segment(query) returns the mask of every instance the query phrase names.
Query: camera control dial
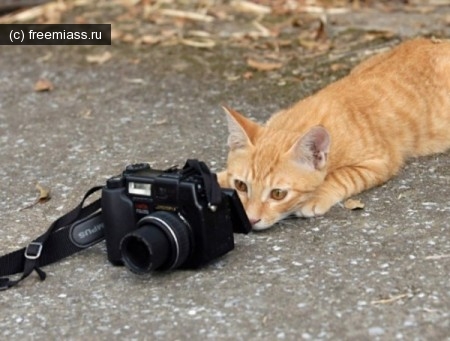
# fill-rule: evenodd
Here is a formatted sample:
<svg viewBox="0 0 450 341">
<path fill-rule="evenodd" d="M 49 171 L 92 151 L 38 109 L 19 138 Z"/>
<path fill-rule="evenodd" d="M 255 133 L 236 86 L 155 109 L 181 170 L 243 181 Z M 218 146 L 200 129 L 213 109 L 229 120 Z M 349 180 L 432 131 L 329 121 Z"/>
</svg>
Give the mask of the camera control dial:
<svg viewBox="0 0 450 341">
<path fill-rule="evenodd" d="M 126 166 L 126 171 L 130 173 L 138 172 L 141 171 L 146 170 L 150 170 L 150 165 L 147 163 L 137 163 L 135 164 L 131 164 Z"/>
</svg>

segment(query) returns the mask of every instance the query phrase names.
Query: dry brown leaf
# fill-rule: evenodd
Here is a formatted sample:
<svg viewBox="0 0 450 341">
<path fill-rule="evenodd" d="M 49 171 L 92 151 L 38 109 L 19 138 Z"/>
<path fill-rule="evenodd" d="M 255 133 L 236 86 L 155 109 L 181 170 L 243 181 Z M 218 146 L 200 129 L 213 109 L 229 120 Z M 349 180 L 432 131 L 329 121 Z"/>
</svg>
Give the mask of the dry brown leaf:
<svg viewBox="0 0 450 341">
<path fill-rule="evenodd" d="M 338 14 L 344 14 L 350 12 L 350 9 L 345 7 L 337 7 L 333 8 L 329 7 L 325 8 L 322 6 L 302 6 L 299 8 L 299 12 L 307 13 L 312 14 L 318 15 L 325 14 L 331 15 Z"/>
<path fill-rule="evenodd" d="M 347 66 L 346 65 L 342 63 L 334 63 L 330 65 L 330 67 L 331 71 L 335 72 L 343 69 Z"/>
<path fill-rule="evenodd" d="M 73 4 L 76 8 L 77 6 L 79 7 L 89 5 L 87 4 L 91 3 L 91 0 L 74 0 L 73 3 Z"/>
<path fill-rule="evenodd" d="M 319 23 L 319 27 L 318 27 L 316 32 L 315 33 L 315 38 L 314 38 L 316 41 L 321 40 L 323 40 L 327 38 L 326 25 L 326 16 L 324 16 L 320 18 Z"/>
<path fill-rule="evenodd" d="M 53 55 L 53 53 L 51 52 L 46 53 L 44 56 L 43 56 L 36 59 L 37 62 L 46 62 L 52 59 Z"/>
<path fill-rule="evenodd" d="M 38 23 L 53 24 L 57 24 L 61 22 L 62 14 L 71 9 L 71 5 L 68 4 L 62 1 L 52 1 L 44 4 L 28 8 L 21 11 L 15 12 L 11 14 L 0 17 L 0 23 L 4 24 L 11 23 L 31 22 Z"/>
<path fill-rule="evenodd" d="M 207 38 L 211 37 L 211 34 L 209 32 L 201 30 L 191 30 L 187 32 L 187 35 L 192 37 L 196 37 Z"/>
<path fill-rule="evenodd" d="M 68 11 L 72 7 L 67 4 L 61 1 L 51 2 L 19 11 L 8 15 L 2 16 L 0 19 L 0 23 L 4 24 L 13 23 L 30 22 L 50 24 L 56 24 L 61 22 L 61 17 L 64 12 Z"/>
<path fill-rule="evenodd" d="M 33 203 L 29 204 L 26 206 L 19 209 L 19 211 L 31 208 L 38 204 L 39 203 L 43 203 L 48 201 L 51 197 L 51 193 L 50 189 L 42 185 L 38 182 L 37 182 L 35 186 L 39 193 L 37 197 L 34 201 Z"/>
<path fill-rule="evenodd" d="M 277 39 L 279 40 L 275 41 L 275 45 L 277 48 L 284 47 L 289 47 L 293 45 L 293 42 L 291 40 L 287 39 Z"/>
<path fill-rule="evenodd" d="M 270 71 L 278 69 L 282 67 L 284 63 L 276 62 L 270 62 L 258 61 L 254 59 L 248 57 L 247 61 L 247 65 L 250 67 L 255 69 L 259 71 Z"/>
<path fill-rule="evenodd" d="M 328 50 L 331 46 L 330 42 L 328 41 L 319 41 L 313 40 L 306 38 L 302 38 L 301 36 L 298 41 L 300 45 L 301 46 L 309 50 L 313 50 L 323 52 Z"/>
<path fill-rule="evenodd" d="M 85 17 L 81 16 L 76 16 L 74 19 L 74 23 L 77 24 L 87 24 L 88 22 L 88 21 Z"/>
<path fill-rule="evenodd" d="M 126 33 L 124 34 L 120 37 L 120 41 L 124 42 L 125 43 L 134 43 L 136 42 L 136 38 L 131 34 L 130 33 Z"/>
<path fill-rule="evenodd" d="M 359 200 L 357 199 L 347 199 L 344 203 L 344 207 L 347 209 L 352 210 L 363 209 L 365 206 L 365 204 Z"/>
<path fill-rule="evenodd" d="M 140 58 L 132 58 L 134 59 L 130 59 L 128 62 L 131 64 L 136 65 L 140 64 L 141 60 Z"/>
<path fill-rule="evenodd" d="M 115 29 L 111 29 L 111 40 L 114 41 L 118 40 L 123 37 L 123 32 L 119 30 Z"/>
<path fill-rule="evenodd" d="M 50 200 L 51 196 L 51 192 L 49 188 L 45 187 L 38 182 L 35 187 L 39 192 L 39 196 L 37 200 L 37 202 L 41 202 L 42 203 L 47 201 Z"/>
<path fill-rule="evenodd" d="M 140 42 L 143 44 L 148 45 L 154 45 L 159 43 L 160 41 L 161 43 L 161 37 L 153 35 L 147 34 L 149 35 L 145 35 L 140 38 Z"/>
<path fill-rule="evenodd" d="M 216 44 L 214 40 L 210 39 L 203 38 L 203 39 L 196 40 L 190 39 L 181 39 L 180 42 L 184 45 L 200 48 L 213 48 Z"/>
<path fill-rule="evenodd" d="M 92 116 L 92 111 L 89 109 L 83 111 L 78 115 L 84 119 L 90 119 L 94 118 Z"/>
<path fill-rule="evenodd" d="M 440 44 L 446 42 L 448 42 L 448 40 L 445 40 L 434 37 L 431 37 L 431 42 L 435 44 Z"/>
<path fill-rule="evenodd" d="M 144 80 L 145 79 L 140 78 L 125 78 L 124 81 L 128 83 L 135 84 L 144 85 L 148 83 Z"/>
<path fill-rule="evenodd" d="M 298 41 L 300 46 L 301 46 L 307 49 L 312 49 L 316 48 L 319 43 L 316 41 L 306 38 L 300 37 Z"/>
<path fill-rule="evenodd" d="M 447 0 L 429 0 L 425 1 L 421 0 L 409 0 L 408 3 L 415 5 L 423 5 L 424 3 L 424 1 L 427 5 L 438 6 L 442 5 L 444 6 L 449 5 L 449 1 Z"/>
<path fill-rule="evenodd" d="M 29 9 L 20 12 L 7 15 L 1 17 L 0 20 L 0 24 L 18 23 L 26 21 L 30 21 L 34 20 L 40 16 L 42 16 L 44 12 L 43 8 L 40 6 L 36 7 L 33 7 Z"/>
<path fill-rule="evenodd" d="M 271 8 L 267 6 L 254 3 L 249 1 L 242 0 L 238 0 L 236 1 L 232 1 L 231 4 L 237 11 L 254 13 L 260 15 L 268 14 L 271 13 Z"/>
<path fill-rule="evenodd" d="M 161 118 L 163 119 L 154 120 L 152 123 L 152 125 L 162 125 L 167 123 L 168 121 L 168 119 L 166 118 Z"/>
<path fill-rule="evenodd" d="M 40 79 L 35 83 L 34 87 L 34 91 L 39 92 L 49 91 L 53 90 L 54 87 L 52 83 L 47 79 Z"/>
<path fill-rule="evenodd" d="M 136 5 L 141 1 L 139 0 L 120 0 L 119 2 L 124 6 L 131 7 Z"/>
<path fill-rule="evenodd" d="M 248 71 L 244 73 L 243 76 L 244 79 L 248 80 L 252 78 L 253 78 L 253 73 L 250 71 Z"/>
<path fill-rule="evenodd" d="M 231 82 L 239 80 L 242 77 L 238 74 L 237 74 L 230 72 L 224 72 L 224 76 L 227 81 L 233 81 Z"/>
<path fill-rule="evenodd" d="M 112 54 L 108 51 L 105 51 L 105 52 L 95 55 L 87 55 L 86 57 L 86 61 L 89 63 L 103 64 L 108 61 L 112 58 Z"/>
</svg>

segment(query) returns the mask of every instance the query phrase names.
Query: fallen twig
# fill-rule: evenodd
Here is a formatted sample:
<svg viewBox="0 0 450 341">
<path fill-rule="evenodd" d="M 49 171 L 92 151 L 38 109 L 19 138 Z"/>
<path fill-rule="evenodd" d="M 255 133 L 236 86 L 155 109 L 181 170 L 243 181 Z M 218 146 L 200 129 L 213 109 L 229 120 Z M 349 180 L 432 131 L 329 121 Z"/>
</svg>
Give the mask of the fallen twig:
<svg viewBox="0 0 450 341">
<path fill-rule="evenodd" d="M 216 44 L 214 40 L 205 38 L 203 38 L 199 40 L 187 39 L 181 39 L 180 42 L 185 45 L 193 47 L 202 48 L 211 48 L 215 46 Z"/>
<path fill-rule="evenodd" d="M 384 299 L 371 301 L 371 304 L 375 305 L 382 304 L 388 304 L 392 303 L 401 299 L 409 296 L 408 292 L 403 294 L 401 294 L 394 296 L 393 296 L 387 299 Z"/>
<path fill-rule="evenodd" d="M 187 19 L 197 21 L 210 22 L 214 21 L 214 17 L 204 14 L 196 12 L 184 11 L 180 10 L 168 9 L 162 9 L 158 11 L 161 15 L 169 16 L 183 19 Z"/>
</svg>

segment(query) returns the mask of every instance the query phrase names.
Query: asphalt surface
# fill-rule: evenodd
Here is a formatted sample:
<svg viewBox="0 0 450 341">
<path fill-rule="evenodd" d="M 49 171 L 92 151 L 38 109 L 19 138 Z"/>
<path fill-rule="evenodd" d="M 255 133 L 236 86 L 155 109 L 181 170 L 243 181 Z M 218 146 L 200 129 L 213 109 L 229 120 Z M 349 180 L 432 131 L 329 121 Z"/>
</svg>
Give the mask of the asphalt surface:
<svg viewBox="0 0 450 341">
<path fill-rule="evenodd" d="M 287 220 L 264 232 L 235 236 L 236 249 L 199 270 L 187 270 L 137 277 L 122 267 L 115 267 L 107 262 L 104 243 L 45 268 L 48 278 L 41 283 L 35 273 L 18 287 L 0 293 L 0 338 L 13 340 L 68 339 L 205 340 L 450 340 L 450 190 L 450 157 L 448 153 L 411 160 L 396 178 L 384 185 L 357 196 L 365 205 L 364 210 L 350 211 L 338 205 L 322 218 Z M 224 166 L 226 154 L 226 121 L 220 105 L 226 103 L 262 122 L 273 112 L 297 100 L 330 79 L 307 81 L 282 87 L 267 74 L 258 74 L 251 80 L 228 81 L 223 73 L 241 68 L 233 62 L 236 52 L 219 49 L 207 51 L 178 46 L 154 49 L 131 49 L 126 47 L 2 46 L 0 50 L 0 193 L 0 241 L 2 255 L 21 247 L 43 232 L 52 221 L 75 205 L 87 189 L 122 171 L 127 163 L 149 161 L 156 169 L 181 164 L 189 157 L 204 160 L 216 171 Z M 36 182 L 51 188 L 52 198 L 48 201 L 23 210 L 37 199 Z M 98 54 L 111 50 L 114 58 L 101 65 L 86 62 L 86 55 Z M 49 79 L 55 87 L 51 92 L 34 92 L 33 85 L 41 78 Z M 427 25 L 416 26 L 419 31 L 401 31 L 408 26 L 394 22 L 402 28 L 398 33 L 402 38 L 426 31 Z M 365 24 L 381 25 L 377 14 L 372 20 L 355 18 Z"/>
</svg>

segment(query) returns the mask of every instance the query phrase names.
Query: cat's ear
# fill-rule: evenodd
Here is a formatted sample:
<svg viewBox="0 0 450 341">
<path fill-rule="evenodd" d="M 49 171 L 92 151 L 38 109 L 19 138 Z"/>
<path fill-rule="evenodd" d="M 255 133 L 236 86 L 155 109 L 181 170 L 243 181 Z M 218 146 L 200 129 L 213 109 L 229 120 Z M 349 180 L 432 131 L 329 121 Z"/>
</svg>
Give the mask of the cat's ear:
<svg viewBox="0 0 450 341">
<path fill-rule="evenodd" d="M 258 124 L 246 118 L 238 112 L 226 106 L 222 106 L 227 114 L 228 127 L 229 131 L 228 144 L 231 150 L 239 149 L 244 147 L 253 145 L 253 139 L 255 135 L 258 128 L 259 128 Z"/>
<path fill-rule="evenodd" d="M 290 155 L 295 161 L 317 170 L 320 170 L 324 168 L 326 164 L 330 146 L 330 136 L 327 130 L 322 126 L 314 126 L 304 135 L 296 141 L 289 151 Z"/>
</svg>

